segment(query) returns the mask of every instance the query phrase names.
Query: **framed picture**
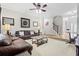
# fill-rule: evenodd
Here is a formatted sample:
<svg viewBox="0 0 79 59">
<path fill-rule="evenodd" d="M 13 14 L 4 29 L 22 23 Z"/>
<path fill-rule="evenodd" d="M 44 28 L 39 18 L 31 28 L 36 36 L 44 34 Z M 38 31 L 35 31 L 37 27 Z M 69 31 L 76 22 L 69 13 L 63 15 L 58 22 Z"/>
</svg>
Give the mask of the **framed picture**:
<svg viewBox="0 0 79 59">
<path fill-rule="evenodd" d="M 30 19 L 26 18 L 21 18 L 21 27 L 24 28 L 30 28 Z"/>
<path fill-rule="evenodd" d="M 2 17 L 2 23 L 3 25 L 7 24 L 14 25 L 14 18 L 6 17 Z"/>
<path fill-rule="evenodd" d="M 36 21 L 34 21 L 33 24 L 34 27 L 38 27 L 38 22 Z"/>
</svg>

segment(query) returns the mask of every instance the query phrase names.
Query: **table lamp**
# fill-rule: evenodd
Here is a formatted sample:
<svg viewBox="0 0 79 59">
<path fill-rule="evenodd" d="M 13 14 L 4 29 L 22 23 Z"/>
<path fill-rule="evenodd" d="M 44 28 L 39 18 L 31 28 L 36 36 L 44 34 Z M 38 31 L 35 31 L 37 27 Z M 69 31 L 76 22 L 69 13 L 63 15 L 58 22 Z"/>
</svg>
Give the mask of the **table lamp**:
<svg viewBox="0 0 79 59">
<path fill-rule="evenodd" d="M 9 36 L 10 33 L 9 31 L 10 29 L 10 24 L 5 24 L 4 27 L 6 31 L 6 32 Z"/>
</svg>

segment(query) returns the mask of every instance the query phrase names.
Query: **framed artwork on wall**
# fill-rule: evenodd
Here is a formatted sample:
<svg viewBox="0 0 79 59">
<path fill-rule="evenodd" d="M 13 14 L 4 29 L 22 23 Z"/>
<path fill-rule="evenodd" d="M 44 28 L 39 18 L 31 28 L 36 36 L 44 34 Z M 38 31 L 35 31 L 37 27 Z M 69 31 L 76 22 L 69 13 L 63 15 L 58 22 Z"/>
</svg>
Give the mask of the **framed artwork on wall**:
<svg viewBox="0 0 79 59">
<path fill-rule="evenodd" d="M 6 17 L 2 17 L 2 23 L 3 25 L 7 24 L 14 25 L 14 18 Z"/>
<path fill-rule="evenodd" d="M 38 27 L 38 22 L 37 21 L 33 21 L 33 25 L 34 27 Z"/>
<path fill-rule="evenodd" d="M 21 27 L 24 28 L 30 28 L 30 19 L 26 18 L 21 18 Z"/>
</svg>

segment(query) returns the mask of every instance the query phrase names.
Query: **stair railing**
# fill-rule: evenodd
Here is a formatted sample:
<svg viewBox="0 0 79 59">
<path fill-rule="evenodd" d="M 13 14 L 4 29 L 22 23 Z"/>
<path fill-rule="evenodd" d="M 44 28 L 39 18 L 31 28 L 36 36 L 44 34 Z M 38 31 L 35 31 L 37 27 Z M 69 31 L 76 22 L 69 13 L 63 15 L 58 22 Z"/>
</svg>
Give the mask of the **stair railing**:
<svg viewBox="0 0 79 59">
<path fill-rule="evenodd" d="M 58 35 L 58 32 L 59 26 L 54 23 L 53 24 L 53 31 L 54 29 L 57 33 Z"/>
</svg>

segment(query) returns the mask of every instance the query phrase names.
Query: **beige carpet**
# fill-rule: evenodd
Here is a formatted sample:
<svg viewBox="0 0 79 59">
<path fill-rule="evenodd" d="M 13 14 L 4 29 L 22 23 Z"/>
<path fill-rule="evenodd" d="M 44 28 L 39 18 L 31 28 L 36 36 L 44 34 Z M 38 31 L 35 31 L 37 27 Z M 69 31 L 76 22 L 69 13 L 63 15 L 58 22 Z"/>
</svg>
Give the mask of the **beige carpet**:
<svg viewBox="0 0 79 59">
<path fill-rule="evenodd" d="M 48 43 L 41 45 L 38 47 L 34 44 L 32 44 L 31 38 L 30 40 L 25 40 L 28 42 L 33 45 L 33 47 L 32 56 L 75 56 L 76 52 L 75 54 L 75 50 L 76 50 L 74 45 L 72 44 L 66 44 L 66 42 L 53 39 L 48 38 Z"/>
</svg>

